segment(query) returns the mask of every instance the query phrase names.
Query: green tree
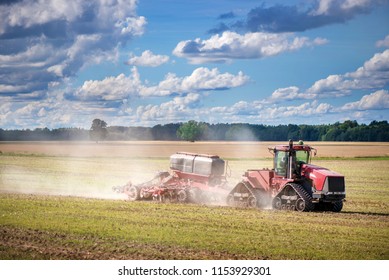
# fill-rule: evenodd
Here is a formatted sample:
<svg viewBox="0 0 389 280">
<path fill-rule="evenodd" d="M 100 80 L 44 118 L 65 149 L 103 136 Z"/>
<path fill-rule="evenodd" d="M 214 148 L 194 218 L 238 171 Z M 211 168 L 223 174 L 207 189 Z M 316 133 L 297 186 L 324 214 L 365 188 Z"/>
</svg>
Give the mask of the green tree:
<svg viewBox="0 0 389 280">
<path fill-rule="evenodd" d="M 98 119 L 94 119 L 92 122 L 92 123 L 89 134 L 90 135 L 90 139 L 97 142 L 106 139 L 106 138 L 108 134 L 107 127 L 107 123 L 103 120 Z"/>
<path fill-rule="evenodd" d="M 177 131 L 177 136 L 183 140 L 189 141 L 193 142 L 200 139 L 205 132 L 207 128 L 207 127 L 206 123 L 201 122 L 197 122 L 193 120 L 188 121 L 188 122 L 181 124 Z"/>
</svg>

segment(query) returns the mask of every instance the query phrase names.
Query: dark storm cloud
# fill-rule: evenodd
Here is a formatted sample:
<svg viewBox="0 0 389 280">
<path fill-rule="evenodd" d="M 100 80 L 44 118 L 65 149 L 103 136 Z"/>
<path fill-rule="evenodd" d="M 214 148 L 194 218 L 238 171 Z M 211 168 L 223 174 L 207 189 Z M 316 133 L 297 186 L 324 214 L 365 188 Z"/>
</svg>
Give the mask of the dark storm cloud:
<svg viewBox="0 0 389 280">
<path fill-rule="evenodd" d="M 222 23 L 208 32 L 213 33 L 219 33 L 228 30 L 240 30 L 254 32 L 299 32 L 332 24 L 343 23 L 353 18 L 358 15 L 369 13 L 373 7 L 389 2 L 385 0 L 379 1 L 368 0 L 364 1 L 348 1 L 344 0 L 338 1 L 330 1 L 316 0 L 311 7 L 302 8 L 298 6 L 277 5 L 268 7 L 263 4 L 249 11 L 245 18 L 228 24 Z"/>
</svg>

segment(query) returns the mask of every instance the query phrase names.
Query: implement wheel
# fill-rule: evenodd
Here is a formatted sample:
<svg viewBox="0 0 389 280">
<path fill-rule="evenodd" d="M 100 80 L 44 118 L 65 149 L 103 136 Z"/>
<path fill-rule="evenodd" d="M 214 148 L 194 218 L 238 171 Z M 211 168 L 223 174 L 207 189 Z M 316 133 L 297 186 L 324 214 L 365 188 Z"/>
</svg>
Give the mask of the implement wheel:
<svg viewBox="0 0 389 280">
<path fill-rule="evenodd" d="M 179 202 L 183 203 L 188 201 L 188 192 L 187 194 L 186 190 L 180 190 L 177 195 L 177 198 Z"/>
<path fill-rule="evenodd" d="M 131 201 L 135 201 L 140 199 L 140 193 L 139 189 L 135 186 L 129 186 L 126 190 L 126 194 L 128 195 L 128 199 Z"/>
</svg>

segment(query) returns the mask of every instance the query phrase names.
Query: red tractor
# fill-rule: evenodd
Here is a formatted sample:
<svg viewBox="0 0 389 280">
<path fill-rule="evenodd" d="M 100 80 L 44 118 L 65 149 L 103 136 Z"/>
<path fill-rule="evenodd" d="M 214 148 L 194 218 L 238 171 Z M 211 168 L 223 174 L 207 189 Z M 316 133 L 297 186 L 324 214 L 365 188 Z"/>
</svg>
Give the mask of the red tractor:
<svg viewBox="0 0 389 280">
<path fill-rule="evenodd" d="M 258 169 L 248 170 L 244 173 L 242 181 L 235 186 L 229 194 L 227 198 L 227 204 L 233 206 L 255 207 L 262 208 L 271 206 L 275 209 L 281 209 L 303 211 L 321 210 L 338 212 L 342 209 L 345 196 L 345 183 L 344 176 L 338 173 L 329 170 L 325 168 L 310 164 L 310 160 L 312 151 L 317 152 L 312 146 L 304 145 L 301 140 L 296 146 L 291 139 L 288 145 L 280 145 L 268 149 L 274 156 L 274 169 Z"/>
</svg>

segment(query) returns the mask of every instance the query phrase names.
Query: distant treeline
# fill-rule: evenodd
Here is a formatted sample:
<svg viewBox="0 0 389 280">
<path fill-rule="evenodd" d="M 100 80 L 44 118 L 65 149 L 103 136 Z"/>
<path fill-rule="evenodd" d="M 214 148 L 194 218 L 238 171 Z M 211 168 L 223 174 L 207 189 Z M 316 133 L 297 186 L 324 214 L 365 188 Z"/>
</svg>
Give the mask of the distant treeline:
<svg viewBox="0 0 389 280">
<path fill-rule="evenodd" d="M 357 121 L 346 121 L 342 123 L 337 122 L 333 124 L 319 125 L 278 125 L 274 126 L 270 125 L 238 123 L 230 124 L 209 124 L 205 123 L 206 127 L 199 140 L 206 141 L 218 140 L 229 141 L 285 141 L 289 139 L 312 141 L 376 141 L 385 142 L 389 141 L 389 126 L 388 121 L 374 121 L 369 124 L 358 124 Z M 42 141 L 77 140 L 81 141 L 86 140 L 90 140 L 90 131 L 86 129 L 76 128 L 63 128 L 53 129 L 43 128 L 16 130 L 5 130 L 0 128 L 0 141 Z M 172 124 L 158 125 L 151 127 L 140 127 L 108 126 L 105 140 L 112 141 L 145 140 L 180 140 L 177 134 L 177 130 L 183 123 L 170 123 Z"/>
</svg>

